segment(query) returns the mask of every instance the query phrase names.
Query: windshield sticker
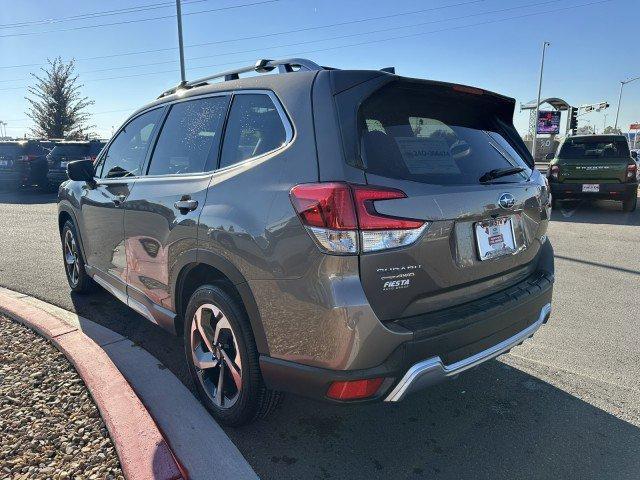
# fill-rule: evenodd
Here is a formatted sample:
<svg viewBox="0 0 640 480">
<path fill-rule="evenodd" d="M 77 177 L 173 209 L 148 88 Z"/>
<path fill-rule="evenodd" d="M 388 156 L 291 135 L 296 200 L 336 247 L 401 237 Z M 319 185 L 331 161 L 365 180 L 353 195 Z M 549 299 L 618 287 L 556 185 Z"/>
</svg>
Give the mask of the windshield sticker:
<svg viewBox="0 0 640 480">
<path fill-rule="evenodd" d="M 460 170 L 456 164 L 450 150 L 448 142 L 440 139 L 409 137 L 397 137 L 395 138 L 404 161 L 409 171 L 414 174 L 461 174 Z"/>
</svg>

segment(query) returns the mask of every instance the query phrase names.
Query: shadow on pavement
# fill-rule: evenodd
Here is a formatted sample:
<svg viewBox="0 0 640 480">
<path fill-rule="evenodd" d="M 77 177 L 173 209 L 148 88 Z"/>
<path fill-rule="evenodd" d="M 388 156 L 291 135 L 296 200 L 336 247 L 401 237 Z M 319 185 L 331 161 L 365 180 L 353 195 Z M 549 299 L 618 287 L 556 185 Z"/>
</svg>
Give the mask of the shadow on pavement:
<svg viewBox="0 0 640 480">
<path fill-rule="evenodd" d="M 241 429 L 225 429 L 229 435 L 263 479 L 331 478 L 369 479 L 378 478 L 499 479 L 637 479 L 640 471 L 640 429 L 535 377 L 499 362 L 493 361 L 462 375 L 459 379 L 416 394 L 398 405 L 378 404 L 343 407 L 289 397 L 272 417 Z"/>
<path fill-rule="evenodd" d="M 182 337 L 177 337 L 167 332 L 134 311 L 98 286 L 90 295 L 80 295 L 72 292 L 70 296 L 76 313 L 127 338 L 137 345 L 143 348 L 155 357 L 185 384 L 190 390 L 195 391 L 191 382 L 187 366 L 184 360 Z"/>
<path fill-rule="evenodd" d="M 622 206 L 621 202 L 606 200 L 574 200 L 570 201 L 560 201 L 557 208 L 552 211 L 551 221 L 562 222 L 606 224 L 640 226 L 640 208 L 633 212 L 628 213 L 622 211 Z"/>
<path fill-rule="evenodd" d="M 4 190 L 0 190 L 0 203 L 9 204 L 27 204 L 31 205 L 38 204 L 48 204 L 57 202 L 57 193 L 53 192 L 48 192 L 35 188 L 25 188 L 13 192 Z"/>
</svg>

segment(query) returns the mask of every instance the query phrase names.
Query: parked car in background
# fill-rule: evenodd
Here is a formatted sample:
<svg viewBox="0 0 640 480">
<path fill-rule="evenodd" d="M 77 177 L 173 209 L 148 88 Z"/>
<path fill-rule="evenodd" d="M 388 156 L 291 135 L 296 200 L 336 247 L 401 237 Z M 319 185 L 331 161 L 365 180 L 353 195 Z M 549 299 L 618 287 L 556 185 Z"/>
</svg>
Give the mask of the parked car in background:
<svg viewBox="0 0 640 480">
<path fill-rule="evenodd" d="M 340 404 L 370 401 L 398 402 L 413 392 L 461 373 L 522 343 L 549 319 L 554 279 L 554 254 L 546 234 L 551 207 L 546 183 L 512 123 L 516 100 L 475 87 L 409 78 L 380 71 L 328 69 L 303 58 L 278 61 L 261 60 L 255 65 L 178 86 L 132 114 L 96 159 L 69 163 L 69 180 L 59 189 L 58 220 L 67 281 L 74 292 L 87 292 L 95 282 L 153 322 L 184 337 L 185 358 L 202 402 L 222 424 L 239 425 L 270 412 L 283 390 Z M 276 70 L 281 74 L 238 78 L 241 73 Z"/>
<path fill-rule="evenodd" d="M 63 141 L 56 144 L 47 156 L 47 160 L 48 170 L 47 177 L 49 184 L 52 189 L 57 188 L 60 184 L 68 179 L 67 174 L 67 166 L 71 161 L 80 160 L 95 160 L 101 150 L 104 146 L 106 142 L 101 140 L 90 140 L 88 141 Z"/>
<path fill-rule="evenodd" d="M 47 168 L 46 157 L 47 151 L 41 142 L 34 140 L 25 140 L 21 141 L 4 141 L 0 142 L 0 188 L 14 190 L 25 185 L 47 186 Z"/>
<path fill-rule="evenodd" d="M 619 135 L 578 135 L 565 138 L 554 157 L 550 162 L 547 173 L 554 206 L 561 200 L 580 198 L 596 198 L 622 201 L 624 212 L 630 212 L 636 210 L 638 187 L 638 165 L 632 157 L 626 137 Z"/>
</svg>

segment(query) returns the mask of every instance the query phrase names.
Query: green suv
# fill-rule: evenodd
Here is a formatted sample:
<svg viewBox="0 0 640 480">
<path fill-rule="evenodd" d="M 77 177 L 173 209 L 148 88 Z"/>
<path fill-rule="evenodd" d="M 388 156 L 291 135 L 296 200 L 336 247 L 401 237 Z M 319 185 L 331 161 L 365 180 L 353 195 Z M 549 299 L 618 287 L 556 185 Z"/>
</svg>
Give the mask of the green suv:
<svg viewBox="0 0 640 480">
<path fill-rule="evenodd" d="M 551 159 L 548 170 L 548 177 L 551 190 L 553 208 L 557 205 L 557 200 L 581 198 L 598 198 L 622 201 L 624 212 L 634 211 L 637 204 L 638 180 L 638 167 L 631 154 L 625 137 L 621 135 L 585 135 L 581 136 L 569 136 L 560 144 L 557 154 Z"/>
</svg>

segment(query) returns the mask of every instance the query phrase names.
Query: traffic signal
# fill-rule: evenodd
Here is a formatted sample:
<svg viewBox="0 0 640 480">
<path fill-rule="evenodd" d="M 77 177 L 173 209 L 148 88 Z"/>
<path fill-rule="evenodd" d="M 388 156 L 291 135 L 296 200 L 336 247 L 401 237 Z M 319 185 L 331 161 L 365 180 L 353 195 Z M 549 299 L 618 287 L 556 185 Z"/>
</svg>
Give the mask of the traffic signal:
<svg viewBox="0 0 640 480">
<path fill-rule="evenodd" d="M 578 113 L 578 109 L 573 107 L 570 107 L 569 114 L 570 115 L 569 128 L 569 129 L 573 135 L 576 131 L 578 126 L 578 121 L 577 117 Z"/>
</svg>

